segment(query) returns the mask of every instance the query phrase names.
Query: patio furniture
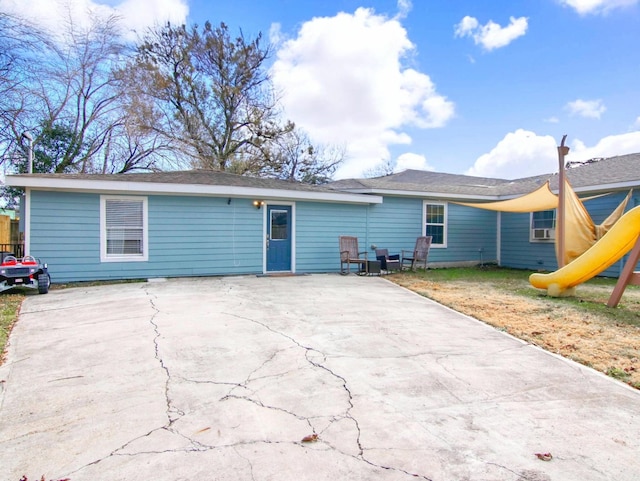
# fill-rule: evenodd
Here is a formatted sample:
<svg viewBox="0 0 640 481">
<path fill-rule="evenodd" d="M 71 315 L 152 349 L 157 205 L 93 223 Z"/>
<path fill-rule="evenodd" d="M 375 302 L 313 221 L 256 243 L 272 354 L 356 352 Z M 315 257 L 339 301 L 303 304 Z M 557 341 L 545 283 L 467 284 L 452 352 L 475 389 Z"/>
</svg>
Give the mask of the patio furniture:
<svg viewBox="0 0 640 481">
<path fill-rule="evenodd" d="M 432 236 L 422 236 L 417 238 L 415 247 L 413 251 L 407 250 L 402 250 L 401 264 L 401 268 L 404 268 L 405 263 L 409 263 L 411 270 L 415 270 L 415 268 L 422 264 L 423 268 L 427 269 L 427 260 L 430 246 L 432 240 Z"/>
<path fill-rule="evenodd" d="M 381 261 L 379 260 L 368 260 L 366 263 L 366 273 L 369 274 L 375 274 L 379 275 L 382 273 L 381 270 Z"/>
<path fill-rule="evenodd" d="M 359 273 L 368 273 L 367 256 L 367 252 L 360 252 L 358 248 L 358 241 L 357 237 L 349 236 L 339 236 L 340 266 L 340 273 L 345 275 L 350 273 L 350 264 L 356 264 L 359 268 Z M 345 264 L 346 266 L 346 272 L 345 269 Z"/>
<path fill-rule="evenodd" d="M 388 249 L 375 249 L 376 259 L 381 262 L 381 269 L 387 271 L 387 272 L 391 271 L 400 270 L 401 266 L 399 254 L 393 255 L 389 255 Z"/>
</svg>

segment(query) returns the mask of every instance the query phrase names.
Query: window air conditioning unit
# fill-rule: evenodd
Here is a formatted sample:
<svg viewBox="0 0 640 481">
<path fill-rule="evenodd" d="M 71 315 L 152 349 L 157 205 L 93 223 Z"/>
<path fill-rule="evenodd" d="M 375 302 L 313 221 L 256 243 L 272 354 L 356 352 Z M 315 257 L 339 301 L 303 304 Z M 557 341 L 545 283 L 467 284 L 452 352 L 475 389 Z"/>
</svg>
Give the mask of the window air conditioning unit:
<svg viewBox="0 0 640 481">
<path fill-rule="evenodd" d="M 555 229 L 551 229 L 539 228 L 537 229 L 533 229 L 533 239 L 540 240 L 548 240 L 555 239 Z"/>
</svg>

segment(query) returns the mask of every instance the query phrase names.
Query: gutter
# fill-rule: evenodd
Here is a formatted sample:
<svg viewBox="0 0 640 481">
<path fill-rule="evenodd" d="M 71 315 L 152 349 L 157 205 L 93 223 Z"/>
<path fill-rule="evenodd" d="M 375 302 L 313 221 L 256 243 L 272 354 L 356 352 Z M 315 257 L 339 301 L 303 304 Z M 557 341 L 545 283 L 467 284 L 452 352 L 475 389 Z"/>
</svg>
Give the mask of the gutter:
<svg viewBox="0 0 640 481">
<path fill-rule="evenodd" d="M 51 191 L 110 193 L 174 195 L 206 196 L 244 198 L 260 198 L 276 200 L 291 200 L 314 201 L 357 204 L 381 204 L 383 200 L 382 196 L 339 192 L 334 193 L 328 192 L 300 191 L 295 190 L 246 187 L 223 185 L 185 184 L 142 182 L 120 181 L 85 180 L 35 177 L 8 175 L 5 182 L 9 186 L 32 188 L 36 190 Z"/>
</svg>

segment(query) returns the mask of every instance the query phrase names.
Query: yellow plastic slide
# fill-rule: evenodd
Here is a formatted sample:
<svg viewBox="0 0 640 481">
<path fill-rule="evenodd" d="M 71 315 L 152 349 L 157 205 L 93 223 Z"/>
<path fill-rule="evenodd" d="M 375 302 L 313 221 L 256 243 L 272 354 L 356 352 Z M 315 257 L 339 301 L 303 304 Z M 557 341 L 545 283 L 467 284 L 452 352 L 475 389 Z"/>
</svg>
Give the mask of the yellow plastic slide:
<svg viewBox="0 0 640 481">
<path fill-rule="evenodd" d="M 547 290 L 547 294 L 553 297 L 558 297 L 569 294 L 574 287 L 590 279 L 610 267 L 632 249 L 640 236 L 640 205 L 623 215 L 605 235 L 589 249 L 576 259 L 562 268 L 552 273 L 547 274 L 535 273 L 530 276 L 529 280 L 534 287 Z"/>
</svg>

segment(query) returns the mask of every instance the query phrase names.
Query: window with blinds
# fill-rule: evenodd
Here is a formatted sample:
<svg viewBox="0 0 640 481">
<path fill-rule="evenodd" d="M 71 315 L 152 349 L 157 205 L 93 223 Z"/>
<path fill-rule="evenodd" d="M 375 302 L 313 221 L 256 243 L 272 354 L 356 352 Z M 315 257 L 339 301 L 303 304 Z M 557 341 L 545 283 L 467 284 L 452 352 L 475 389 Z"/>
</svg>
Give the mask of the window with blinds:
<svg viewBox="0 0 640 481">
<path fill-rule="evenodd" d="M 146 198 L 123 198 L 104 196 L 102 200 L 102 260 L 143 260 L 147 259 L 146 246 Z"/>
</svg>

